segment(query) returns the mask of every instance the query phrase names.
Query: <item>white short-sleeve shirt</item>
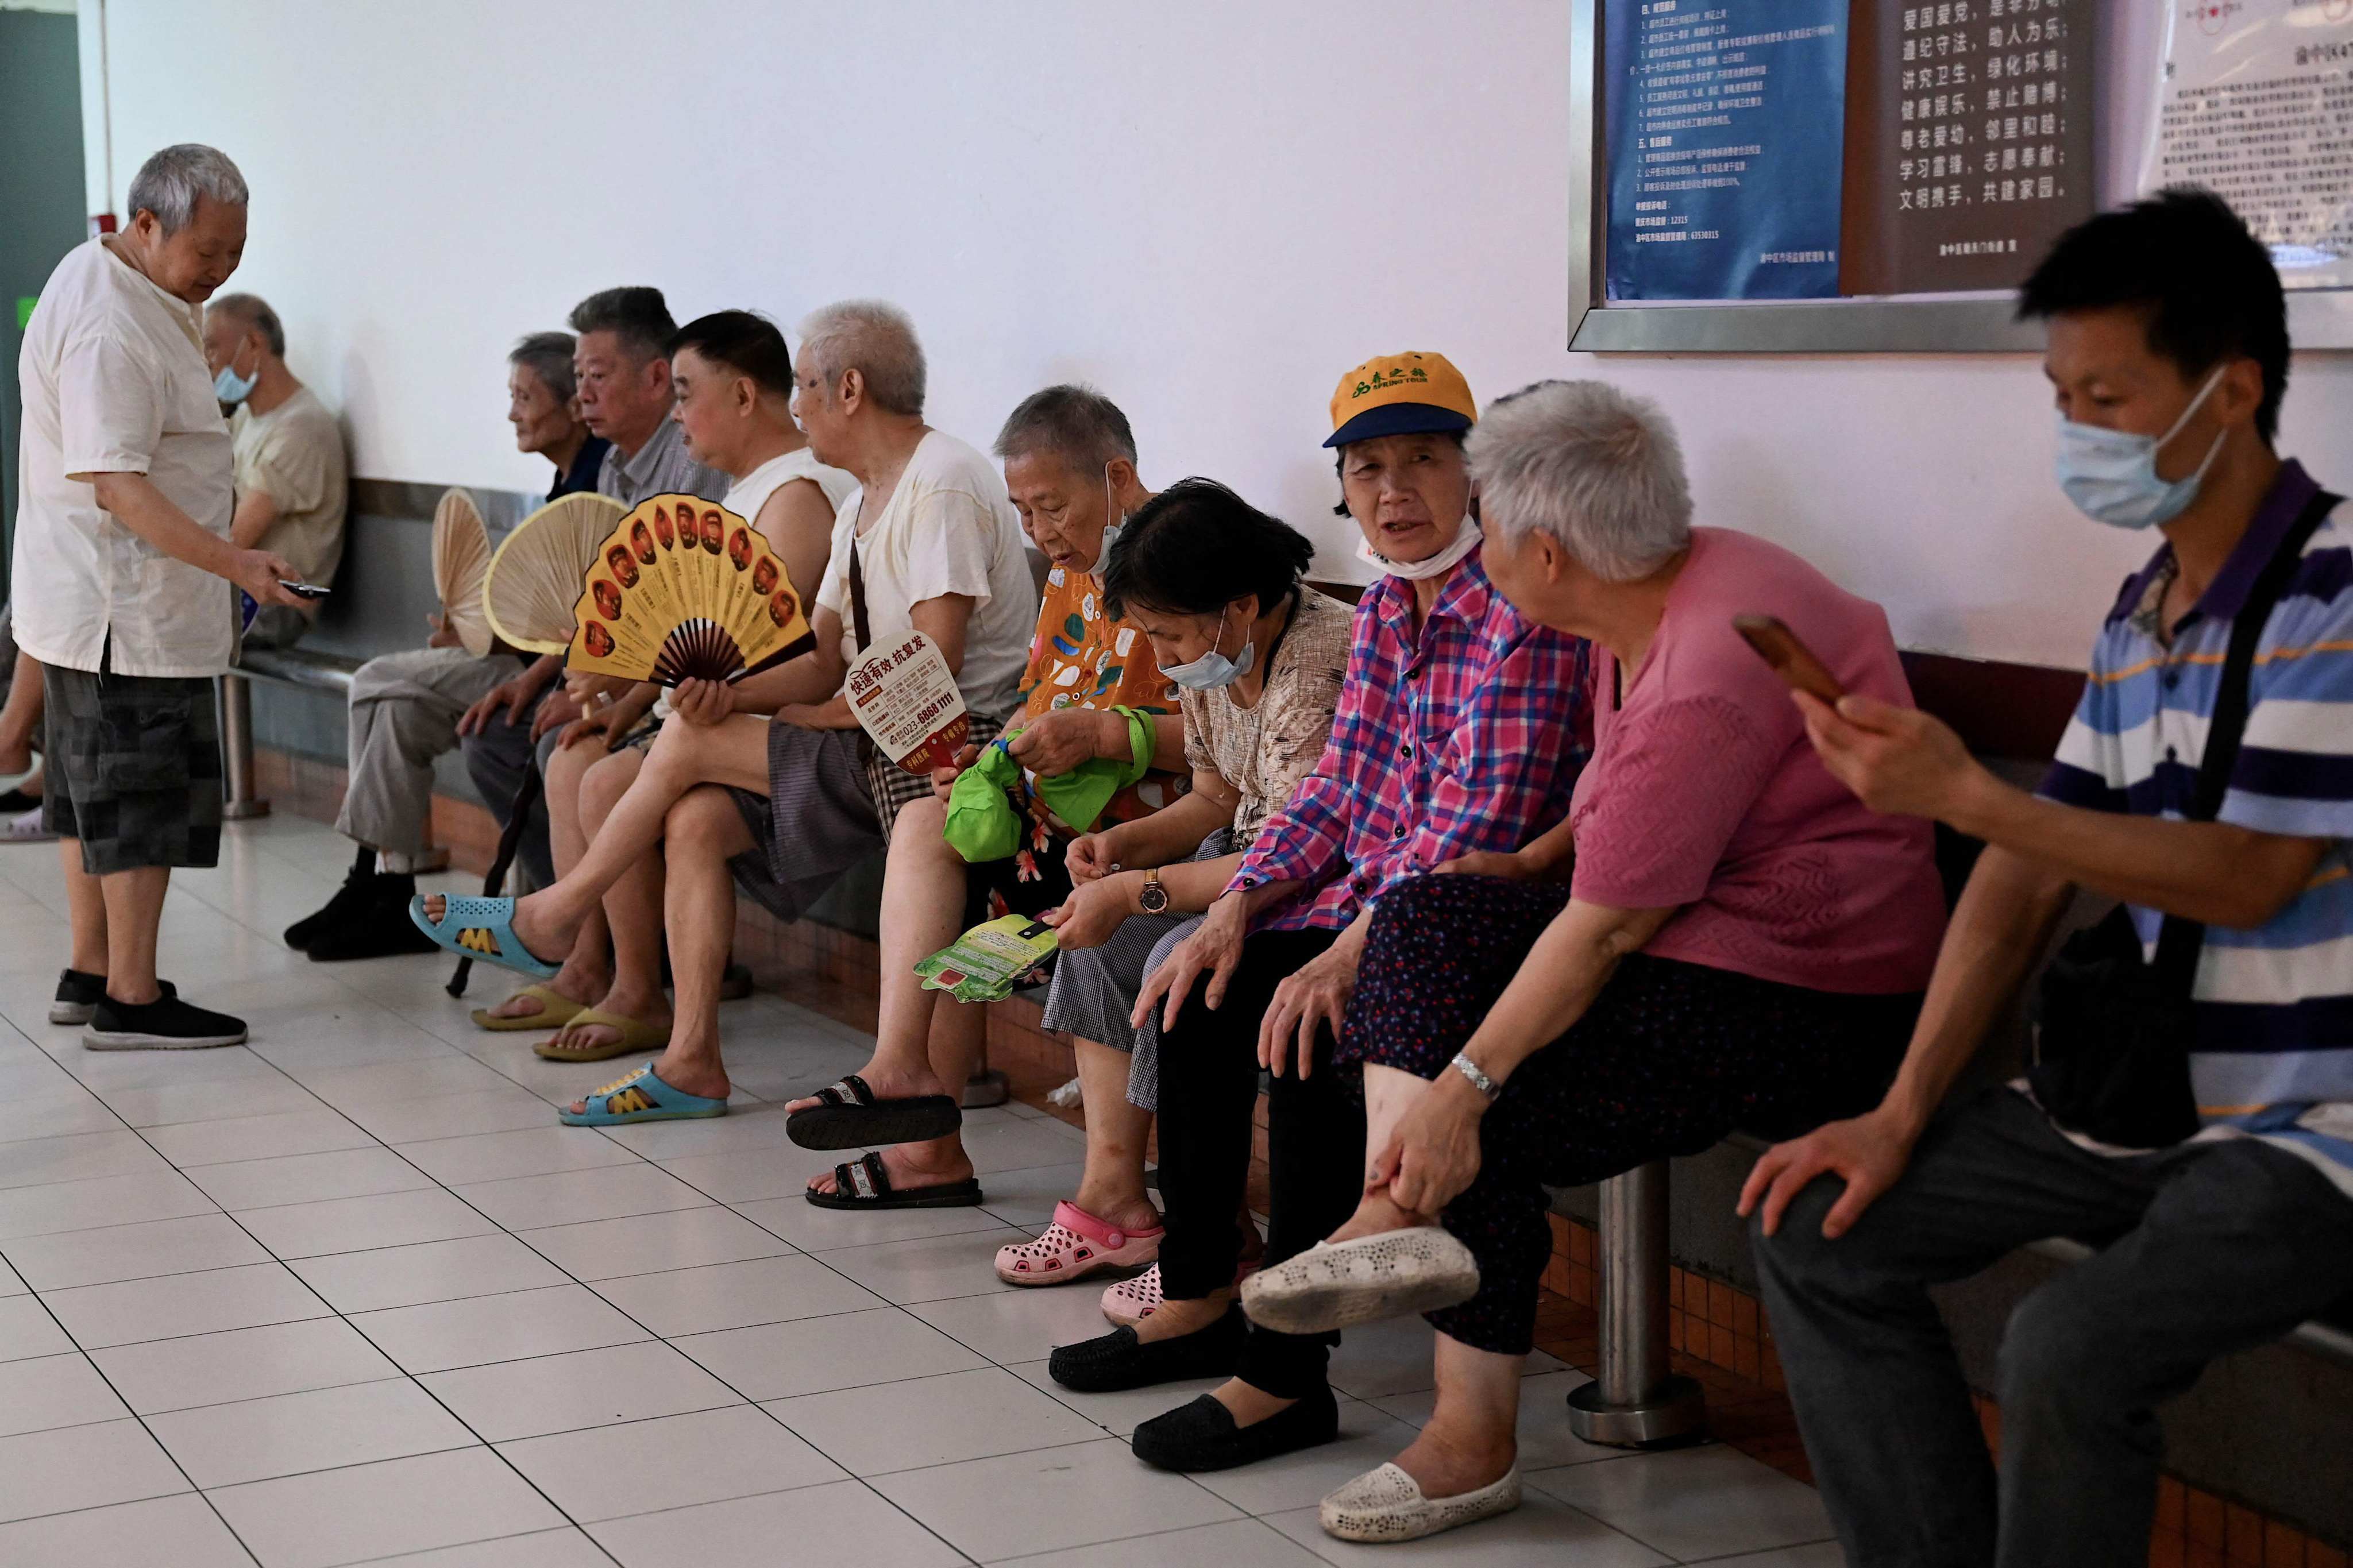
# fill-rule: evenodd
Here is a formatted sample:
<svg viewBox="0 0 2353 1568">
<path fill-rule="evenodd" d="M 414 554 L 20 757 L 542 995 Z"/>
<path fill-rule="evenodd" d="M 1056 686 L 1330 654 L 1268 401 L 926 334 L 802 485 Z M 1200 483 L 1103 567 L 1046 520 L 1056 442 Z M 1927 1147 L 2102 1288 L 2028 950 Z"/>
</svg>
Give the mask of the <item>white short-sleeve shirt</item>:
<svg viewBox="0 0 2353 1568">
<path fill-rule="evenodd" d="M 206 677 L 227 670 L 234 652 L 235 590 L 227 581 L 165 555 L 100 508 L 88 476 L 102 472 L 141 473 L 201 526 L 227 538 L 233 515 L 232 443 L 201 348 L 201 310 L 164 291 L 95 237 L 68 254 L 49 278 L 28 324 L 19 360 L 23 403 L 22 482 L 12 582 L 16 636 L 24 651 L 47 664 L 95 673 L 111 641 L 111 668 L 141 677 Z"/>
<path fill-rule="evenodd" d="M 1018 519 L 995 467 L 979 450 L 934 429 L 914 451 L 882 511 L 856 531 L 861 497 L 854 494 L 841 505 L 817 605 L 840 616 L 844 660 L 854 662 L 859 654 L 848 574 L 851 542 L 855 533 L 873 645 L 888 644 L 913 629 L 912 606 L 953 593 L 976 599 L 957 683 L 970 710 L 1003 720 L 1014 711 L 1040 600 L 1026 556 Z"/>
</svg>

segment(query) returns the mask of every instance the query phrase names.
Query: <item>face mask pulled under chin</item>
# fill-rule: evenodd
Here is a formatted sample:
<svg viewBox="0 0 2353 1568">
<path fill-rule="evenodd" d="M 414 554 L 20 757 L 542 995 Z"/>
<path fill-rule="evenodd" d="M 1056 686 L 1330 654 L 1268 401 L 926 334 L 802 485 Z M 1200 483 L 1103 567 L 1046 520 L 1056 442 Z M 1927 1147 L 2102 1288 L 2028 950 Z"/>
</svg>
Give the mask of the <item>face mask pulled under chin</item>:
<svg viewBox="0 0 2353 1568">
<path fill-rule="evenodd" d="M 2090 519 L 2121 529 L 2138 530 L 2159 525 L 2179 515 L 2196 498 L 2204 479 L 2221 450 L 2227 432 L 2218 432 L 2203 460 L 2192 473 L 2177 481 L 2164 481 L 2156 472 L 2156 454 L 2179 432 L 2218 384 L 2223 370 L 2220 366 L 2165 434 L 2154 437 L 2081 424 L 2060 416 L 2054 470 L 2058 483 L 2073 503 Z"/>
<path fill-rule="evenodd" d="M 1360 532 L 1356 548 L 1356 558 L 1378 571 L 1410 582 L 1435 578 L 1448 573 L 1479 545 L 1484 536 L 1477 520 L 1465 515 L 1453 541 L 1444 549 L 1425 560 L 1409 563 L 1397 563 L 1375 551 Z"/>
</svg>

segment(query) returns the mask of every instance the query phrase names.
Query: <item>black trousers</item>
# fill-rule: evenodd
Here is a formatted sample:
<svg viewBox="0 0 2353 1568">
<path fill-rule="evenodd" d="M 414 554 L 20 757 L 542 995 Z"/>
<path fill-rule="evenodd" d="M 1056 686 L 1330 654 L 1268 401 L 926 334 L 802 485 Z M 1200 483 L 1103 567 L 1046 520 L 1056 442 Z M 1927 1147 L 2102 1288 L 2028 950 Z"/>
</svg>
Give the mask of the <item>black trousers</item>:
<svg viewBox="0 0 2353 1568">
<path fill-rule="evenodd" d="M 1164 1291 L 1172 1300 L 1198 1300 L 1233 1283 L 1240 1241 L 1236 1221 L 1245 1195 L 1260 1072 L 1256 1047 L 1261 1021 L 1280 984 L 1330 948 L 1336 931 L 1265 931 L 1249 937 L 1220 1007 L 1208 1008 L 1203 981 L 1188 994 L 1176 1026 L 1162 1034 L 1159 1119 L 1160 1173 L 1166 1231 L 1159 1254 Z M 1347 1093 L 1330 1060 L 1335 1044 L 1328 1028 L 1319 1032 L 1309 1076 L 1273 1077 L 1269 1087 L 1270 1226 L 1267 1262 L 1277 1263 L 1324 1238 L 1352 1215 L 1363 1189 L 1366 1131 L 1362 1106 Z M 1239 1373 L 1246 1382 L 1276 1397 L 1298 1398 L 1323 1385 L 1329 1349 L 1338 1336 L 1285 1336 L 1251 1326 Z"/>
</svg>

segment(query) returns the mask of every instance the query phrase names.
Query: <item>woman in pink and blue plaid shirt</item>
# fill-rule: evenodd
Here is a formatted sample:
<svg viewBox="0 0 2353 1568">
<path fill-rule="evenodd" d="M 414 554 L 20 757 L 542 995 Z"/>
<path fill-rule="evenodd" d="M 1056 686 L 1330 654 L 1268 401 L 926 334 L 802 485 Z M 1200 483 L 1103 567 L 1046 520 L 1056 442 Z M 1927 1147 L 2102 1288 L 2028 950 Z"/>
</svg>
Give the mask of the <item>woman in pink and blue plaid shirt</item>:
<svg viewBox="0 0 2353 1568">
<path fill-rule="evenodd" d="M 1136 1012 L 1162 1011 L 1159 1152 L 1166 1233 L 1160 1254 L 1161 1304 L 1136 1324 L 1054 1352 L 1051 1375 L 1073 1389 L 1105 1390 L 1231 1373 L 1224 1386 L 1137 1429 L 1134 1449 L 1149 1463 L 1181 1470 L 1219 1469 L 1331 1439 L 1337 1409 L 1324 1373 L 1333 1335 L 1290 1336 L 1248 1328 L 1233 1299 L 1259 1068 L 1271 1067 L 1270 1139 L 1273 1193 L 1268 1260 L 1279 1261 L 1330 1233 L 1356 1206 L 1365 1163 L 1365 1115 L 1329 1066 L 1377 900 L 1402 880 L 1466 858 L 1515 852 L 1565 817 L 1590 741 L 1587 643 L 1525 621 L 1487 581 L 1461 443 L 1476 411 L 1464 378 L 1440 354 L 1406 353 L 1368 362 L 1344 377 L 1331 405 L 1345 508 L 1364 533 L 1358 554 L 1382 574 L 1356 607 L 1351 658 L 1325 755 L 1265 828 L 1226 893 L 1147 982 Z M 1258 657 L 1246 643 L 1169 673 L 1215 685 Z"/>
</svg>

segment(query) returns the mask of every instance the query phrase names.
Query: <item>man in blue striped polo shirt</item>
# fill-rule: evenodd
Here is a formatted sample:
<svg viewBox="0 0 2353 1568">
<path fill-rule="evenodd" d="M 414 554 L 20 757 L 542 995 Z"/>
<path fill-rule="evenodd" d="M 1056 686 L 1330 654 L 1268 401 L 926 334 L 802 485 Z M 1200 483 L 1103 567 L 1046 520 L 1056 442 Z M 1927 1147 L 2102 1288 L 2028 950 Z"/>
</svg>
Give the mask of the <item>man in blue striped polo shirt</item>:
<svg viewBox="0 0 2353 1568">
<path fill-rule="evenodd" d="M 1873 808 L 1939 818 L 1988 844 L 1956 910 L 1906 1061 L 1879 1109 L 1768 1152 L 1744 1191 L 1778 1350 L 1817 1476 L 1852 1563 L 2108 1565 L 2146 1561 L 2162 1440 L 2153 1407 L 2190 1386 L 2213 1358 L 2273 1340 L 2353 1291 L 2353 508 L 2317 522 L 2259 630 L 2242 746 L 2214 820 L 2188 821 L 2232 631 L 2261 574 L 2320 494 L 2313 479 L 2273 447 L 2290 361 L 2284 294 L 2267 253 L 2219 199 L 2179 189 L 2093 219 L 2062 237 L 2022 289 L 2021 314 L 2047 321 L 2046 372 L 2057 394 L 2061 487 L 2094 521 L 2164 534 L 2102 625 L 2080 706 L 2039 793 L 2010 789 L 1973 761 L 1951 730 L 1926 715 L 1848 697 L 1834 709 L 1801 695 L 1812 741 L 1829 765 Z M 2206 925 L 2193 990 L 2190 1079 L 2203 1131 L 2163 1149 L 2120 1150 L 2061 1129 L 2019 1083 L 1939 1110 L 1947 1092 L 2043 948 L 2079 886 L 2125 901 L 2148 952 L 2168 913 Z M 2030 1293 L 2010 1319 L 2000 1358 L 2001 1465 L 1997 1478 L 1930 1287 L 1977 1273 L 2021 1244 L 2054 1236 L 2097 1237 L 2105 1249 Z M 2147 1084 L 2162 1068 L 2135 1058 Z"/>
</svg>

